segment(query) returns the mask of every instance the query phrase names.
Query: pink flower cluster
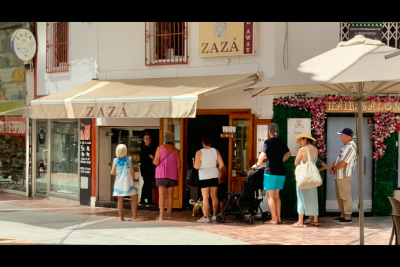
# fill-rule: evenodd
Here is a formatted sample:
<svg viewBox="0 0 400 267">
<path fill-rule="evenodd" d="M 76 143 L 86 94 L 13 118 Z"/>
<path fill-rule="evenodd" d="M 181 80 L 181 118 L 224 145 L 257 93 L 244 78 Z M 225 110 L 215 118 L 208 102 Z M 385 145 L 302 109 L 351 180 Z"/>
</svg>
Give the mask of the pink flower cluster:
<svg viewBox="0 0 400 267">
<path fill-rule="evenodd" d="M 327 157 L 326 149 L 326 143 L 324 135 L 324 128 L 326 120 L 326 116 L 324 113 L 326 107 L 324 101 L 353 101 L 354 99 L 348 96 L 334 96 L 329 95 L 322 97 L 281 97 L 273 100 L 274 105 L 293 107 L 296 107 L 300 109 L 310 110 L 312 117 L 312 128 L 317 138 L 317 146 L 319 150 L 319 155 L 322 159 Z M 386 147 L 384 144 L 384 139 L 390 136 L 390 134 L 396 132 L 396 120 L 395 113 L 374 113 L 374 130 L 372 136 L 374 143 L 375 151 L 372 157 L 376 160 L 383 157 Z M 364 101 L 393 102 L 400 101 L 400 96 L 369 96 Z"/>
<path fill-rule="evenodd" d="M 384 102 L 395 102 L 400 101 L 400 96 L 370 96 L 366 98 L 365 101 L 369 101 Z"/>
<path fill-rule="evenodd" d="M 372 157 L 376 160 L 383 157 L 384 153 L 385 153 L 386 145 L 384 145 L 384 139 L 390 136 L 390 134 L 396 132 L 396 118 L 394 113 L 374 113 L 374 129 L 372 134 L 374 143 L 375 150 Z M 380 101 L 378 100 L 372 99 L 375 101 Z M 386 101 L 392 101 L 390 100 L 383 100 Z"/>
<path fill-rule="evenodd" d="M 326 117 L 324 113 L 325 109 L 325 102 L 324 104 L 325 99 L 320 97 L 311 98 L 293 97 L 282 97 L 273 100 L 274 105 L 286 106 L 291 107 L 297 107 L 300 109 L 310 110 L 311 114 L 313 115 L 311 121 L 311 127 L 317 139 L 317 143 L 316 145 L 318 149 L 320 158 L 327 158 L 326 147 L 326 141 L 324 135 L 324 128 L 326 120 Z"/>
</svg>

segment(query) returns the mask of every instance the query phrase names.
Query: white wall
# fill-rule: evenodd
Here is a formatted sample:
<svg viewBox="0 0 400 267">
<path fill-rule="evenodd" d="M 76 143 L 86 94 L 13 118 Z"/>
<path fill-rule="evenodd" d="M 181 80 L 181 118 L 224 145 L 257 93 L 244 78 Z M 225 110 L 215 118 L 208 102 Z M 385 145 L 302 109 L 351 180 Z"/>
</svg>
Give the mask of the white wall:
<svg viewBox="0 0 400 267">
<path fill-rule="evenodd" d="M 69 22 L 69 45 L 70 71 L 63 73 L 46 73 L 46 22 L 37 22 L 37 39 L 38 44 L 37 61 L 37 95 L 46 95 L 65 90 L 66 89 L 89 81 L 94 77 L 97 66 L 97 29 L 98 23 L 92 22 Z"/>
<path fill-rule="evenodd" d="M 199 22 L 189 22 L 189 63 L 181 65 L 153 66 L 145 66 L 145 22 L 70 22 L 70 47 L 71 69 L 68 74 L 49 74 L 45 73 L 46 45 L 46 22 L 38 22 L 38 95 L 45 95 L 64 90 L 68 88 L 91 80 L 98 69 L 100 79 L 124 79 L 195 76 L 242 74 L 262 72 L 263 79 L 269 78 L 308 59 L 335 47 L 339 40 L 340 22 L 259 22 L 257 31 L 256 55 L 207 58 L 198 57 Z M 240 89 L 220 93 L 200 98 L 198 102 L 198 108 L 202 109 L 231 108 L 251 108 L 253 113 L 261 111 L 261 118 L 266 119 L 272 118 L 272 100 L 275 96 L 264 96 L 252 98 L 250 92 L 245 92 Z"/>
</svg>

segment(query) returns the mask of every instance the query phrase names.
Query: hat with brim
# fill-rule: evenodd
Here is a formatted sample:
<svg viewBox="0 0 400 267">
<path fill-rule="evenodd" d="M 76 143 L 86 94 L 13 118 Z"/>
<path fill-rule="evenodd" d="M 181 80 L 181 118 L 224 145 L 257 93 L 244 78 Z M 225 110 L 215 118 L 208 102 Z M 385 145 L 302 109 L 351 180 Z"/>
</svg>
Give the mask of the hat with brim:
<svg viewBox="0 0 400 267">
<path fill-rule="evenodd" d="M 301 134 L 296 136 L 295 139 L 296 137 L 296 142 L 299 143 L 300 143 L 300 139 L 303 138 L 307 138 L 313 141 L 312 144 L 313 145 L 315 145 L 316 141 L 317 140 L 313 137 L 312 137 L 311 133 L 305 132 L 301 133 Z"/>
</svg>

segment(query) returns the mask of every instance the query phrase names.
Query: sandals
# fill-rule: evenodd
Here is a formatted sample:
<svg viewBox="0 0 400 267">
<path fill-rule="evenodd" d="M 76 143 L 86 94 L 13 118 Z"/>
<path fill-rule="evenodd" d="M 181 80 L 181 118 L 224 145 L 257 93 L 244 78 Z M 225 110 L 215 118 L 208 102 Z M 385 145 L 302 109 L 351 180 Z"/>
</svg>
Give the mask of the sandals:
<svg viewBox="0 0 400 267">
<path fill-rule="evenodd" d="M 164 220 L 172 220 L 172 217 L 164 217 Z"/>
<path fill-rule="evenodd" d="M 316 227 L 320 225 L 320 223 L 318 222 L 314 223 L 311 223 L 311 225 L 316 226 Z"/>
<path fill-rule="evenodd" d="M 156 220 L 165 220 L 163 218 L 157 217 Z"/>
<path fill-rule="evenodd" d="M 299 223 L 297 222 L 296 222 L 290 226 L 294 227 L 305 228 L 308 226 Z"/>
<path fill-rule="evenodd" d="M 278 222 L 272 222 L 271 220 L 269 221 L 264 222 L 267 224 L 276 225 L 281 224 Z"/>
<path fill-rule="evenodd" d="M 305 219 L 307 220 L 304 220 L 303 224 L 312 224 L 314 223 L 309 220 L 310 219 Z"/>
</svg>

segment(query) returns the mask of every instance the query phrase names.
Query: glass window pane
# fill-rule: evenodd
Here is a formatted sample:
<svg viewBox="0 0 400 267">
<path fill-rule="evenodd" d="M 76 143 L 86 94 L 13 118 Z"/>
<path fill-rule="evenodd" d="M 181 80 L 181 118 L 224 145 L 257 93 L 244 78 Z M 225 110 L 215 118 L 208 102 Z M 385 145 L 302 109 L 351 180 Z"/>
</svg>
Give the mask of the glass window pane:
<svg viewBox="0 0 400 267">
<path fill-rule="evenodd" d="M 47 194 L 47 187 L 49 179 L 48 164 L 48 141 L 49 137 L 47 127 L 47 120 L 38 120 L 36 124 L 36 134 L 31 138 L 36 138 L 37 148 L 35 152 L 36 154 L 36 171 L 33 175 L 36 185 L 36 193 Z"/>
<path fill-rule="evenodd" d="M 62 193 L 69 195 L 78 196 L 79 190 L 78 159 L 78 121 L 74 120 L 68 121 L 69 120 L 62 121 L 52 120 L 51 123 L 51 180 L 50 192 Z"/>
</svg>

